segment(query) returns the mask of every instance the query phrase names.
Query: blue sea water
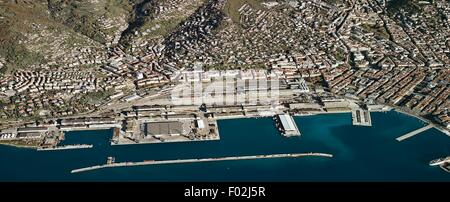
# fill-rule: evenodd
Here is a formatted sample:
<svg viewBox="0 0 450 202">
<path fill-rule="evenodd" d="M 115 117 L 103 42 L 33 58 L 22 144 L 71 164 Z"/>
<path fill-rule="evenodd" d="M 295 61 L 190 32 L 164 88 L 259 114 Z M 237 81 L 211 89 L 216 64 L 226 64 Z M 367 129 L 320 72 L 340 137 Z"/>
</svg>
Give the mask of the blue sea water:
<svg viewBox="0 0 450 202">
<path fill-rule="evenodd" d="M 137 145 L 119 146 L 109 146 L 112 130 L 72 132 L 66 134 L 66 139 L 62 144 L 93 144 L 95 148 L 80 150 L 48 151 L 38 151 L 7 146 L 0 146 L 0 181 L 169 181 L 450 181 L 450 174 L 436 167 L 429 166 L 428 162 L 433 159 L 450 155 L 450 137 L 435 129 L 428 130 L 402 142 L 397 142 L 395 138 L 413 130 L 422 127 L 424 123 L 413 117 L 392 111 L 385 113 L 372 113 L 373 127 L 352 126 L 350 113 L 307 116 L 294 118 L 301 132 L 302 137 L 285 138 L 278 133 L 271 118 L 224 120 L 219 122 L 221 141 Z M 335 156 L 331 159 L 319 157 L 267 159 L 179 164 L 110 168 L 74 174 L 69 173 L 73 169 L 106 163 L 107 156 L 115 156 L 117 162 L 130 161 L 157 160 L 215 157 L 300 152 L 319 152 L 330 153 Z"/>
</svg>

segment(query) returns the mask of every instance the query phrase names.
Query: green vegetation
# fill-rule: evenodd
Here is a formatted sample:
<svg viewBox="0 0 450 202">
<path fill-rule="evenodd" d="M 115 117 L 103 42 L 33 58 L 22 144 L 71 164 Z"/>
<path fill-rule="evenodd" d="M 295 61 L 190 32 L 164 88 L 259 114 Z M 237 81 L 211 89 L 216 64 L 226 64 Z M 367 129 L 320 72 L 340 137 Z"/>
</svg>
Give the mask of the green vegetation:
<svg viewBox="0 0 450 202">
<path fill-rule="evenodd" d="M 249 64 L 243 65 L 245 64 L 238 64 L 228 63 L 226 64 L 220 64 L 206 65 L 204 66 L 204 70 L 221 70 L 240 69 L 266 69 L 266 67 L 264 63 L 257 63 Z"/>
<path fill-rule="evenodd" d="M 390 38 L 389 37 L 389 34 L 385 27 L 381 25 L 375 25 L 365 24 L 361 24 L 361 27 L 367 31 L 370 32 L 374 33 L 374 34 L 382 37 L 386 39 Z"/>
<path fill-rule="evenodd" d="M 129 23 L 129 28 L 123 32 L 122 37 L 120 43 L 129 51 L 131 46 L 131 42 L 138 39 L 143 39 L 148 41 L 152 39 L 164 38 L 177 29 L 178 26 L 186 20 L 189 16 L 188 14 L 194 11 L 200 7 L 205 1 L 204 0 L 194 1 L 187 5 L 183 6 L 183 10 L 176 10 L 166 11 L 170 13 L 160 16 L 156 16 L 155 12 L 159 5 L 164 5 L 165 0 L 156 0 L 152 1 L 149 1 L 140 5 L 132 15 L 133 16 Z M 146 32 L 145 36 L 141 35 L 136 36 L 134 33 L 137 31 L 138 33 L 142 33 Z M 143 14 L 141 10 L 145 10 L 147 14 Z"/>
<path fill-rule="evenodd" d="M 172 32 L 177 26 L 185 20 L 185 18 L 183 17 L 175 17 L 168 20 L 154 20 L 147 23 L 142 26 L 140 30 L 144 31 L 150 28 L 148 37 L 152 38 L 160 36 L 162 37 L 166 36 Z M 151 29 L 159 24 L 159 28 L 152 30 Z"/>
<path fill-rule="evenodd" d="M 342 0 L 325 0 L 323 1 L 329 4 L 335 5 L 344 3 L 344 1 Z"/>
<path fill-rule="evenodd" d="M 49 8 L 46 0 L 38 0 L 34 1 L 0 1 L 0 57 L 6 59 L 8 68 L 2 68 L 2 72 L 8 73 L 18 68 L 28 68 L 32 65 L 45 63 L 45 58 L 54 51 L 64 51 L 85 45 L 90 44 L 88 40 L 75 32 L 71 29 L 56 21 L 48 14 Z M 54 44 L 55 40 L 62 40 L 62 44 L 56 43 L 59 47 Z M 56 1 L 50 0 L 49 3 Z"/>
<path fill-rule="evenodd" d="M 239 24 L 240 22 L 240 17 L 239 10 L 244 4 L 248 4 L 249 5 L 255 9 L 260 10 L 265 8 L 260 4 L 267 1 L 268 0 L 228 0 L 224 7 L 224 11 L 227 16 L 230 17 L 233 22 Z"/>
<path fill-rule="evenodd" d="M 0 77 L 5 74 L 9 72 L 9 68 L 4 66 L 4 67 L 0 69 Z"/>
<path fill-rule="evenodd" d="M 124 12 L 128 13 L 131 12 L 132 8 L 132 7 L 129 1 L 127 0 L 106 0 L 106 4 L 104 8 L 106 13 L 105 13 L 107 17 L 113 18 L 117 16 L 118 15 L 124 14 Z"/>
<path fill-rule="evenodd" d="M 5 20 L 0 21 L 0 55 L 7 60 L 9 67 L 16 68 L 25 68 L 31 65 L 41 63 L 45 58 L 39 53 L 35 53 L 28 50 L 25 45 L 20 43 L 20 42 L 26 38 L 21 34 L 30 29 L 29 24 L 25 23 L 27 21 L 33 21 L 43 23 L 48 23 L 48 21 L 45 17 L 45 15 L 40 12 L 41 7 L 38 5 L 28 5 L 28 6 L 12 3 L 0 3 L 1 12 L 0 14 Z M 6 69 L 2 71 L 7 71 Z"/>
<path fill-rule="evenodd" d="M 110 96 L 113 95 L 114 92 L 112 90 L 108 90 L 106 91 L 89 92 L 87 93 L 82 95 L 81 97 L 77 98 L 77 103 L 81 105 L 94 105 L 99 104 L 104 101 Z"/>
<path fill-rule="evenodd" d="M 100 19 L 103 17 L 109 18 L 112 22 L 116 23 L 115 18 L 124 16 L 128 17 L 131 7 L 128 0 L 101 0 L 94 3 L 90 2 L 55 0 L 48 0 L 48 8 L 53 18 L 76 31 L 98 42 L 103 43 L 107 42 L 105 38 L 106 34 L 112 34 L 110 30 L 105 30 L 103 25 Z"/>
<path fill-rule="evenodd" d="M 421 11 L 421 7 L 418 5 L 412 0 L 389 0 L 386 6 L 387 10 L 387 12 L 391 15 L 395 15 L 400 9 L 404 9 L 407 12 L 411 14 L 417 13 Z"/>
<path fill-rule="evenodd" d="M 335 59 L 339 61 L 345 61 L 346 59 L 346 55 L 344 50 L 340 48 L 335 52 Z"/>
<path fill-rule="evenodd" d="M 10 41 L 4 41 L 1 46 L 0 49 L 0 55 L 4 56 L 9 63 L 14 67 L 23 68 L 29 67 L 30 65 L 42 63 L 44 61 L 44 57 L 41 54 L 37 53 L 33 53 L 27 50 L 23 45 L 19 45 Z M 3 71 L 6 71 L 6 67 L 5 70 Z"/>
</svg>

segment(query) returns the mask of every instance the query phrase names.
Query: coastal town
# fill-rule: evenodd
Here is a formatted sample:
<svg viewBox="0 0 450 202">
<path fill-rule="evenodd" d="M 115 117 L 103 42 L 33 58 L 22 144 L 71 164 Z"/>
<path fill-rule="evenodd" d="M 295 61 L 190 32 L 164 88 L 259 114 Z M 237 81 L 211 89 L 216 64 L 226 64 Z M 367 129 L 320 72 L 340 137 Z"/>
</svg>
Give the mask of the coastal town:
<svg viewBox="0 0 450 202">
<path fill-rule="evenodd" d="M 61 56 L 49 47 L 42 62 L 22 68 L 14 68 L 11 60 L 0 54 L 0 120 L 0 143 L 38 148 L 57 148 L 66 131 L 113 129 L 112 145 L 220 140 L 218 120 L 240 118 L 274 117 L 282 134 L 289 137 L 300 135 L 299 126 L 294 125 L 291 116 L 346 112 L 352 113 L 354 126 L 371 126 L 370 112 L 394 109 L 417 117 L 446 134 L 450 135 L 450 68 L 450 6 L 448 1 L 412 1 L 411 5 L 402 8 L 387 0 L 333 1 L 307 0 L 249 1 L 212 0 L 196 1 L 165 0 L 138 9 L 133 23 L 127 24 L 123 17 L 115 20 L 100 18 L 106 30 L 116 30 L 106 35 L 104 43 L 83 36 L 84 42 L 67 52 L 61 45 L 65 36 L 55 38 L 53 47 L 61 48 Z M 29 37 L 23 44 L 31 51 L 37 48 L 40 39 L 54 37 L 43 32 Z M 35 24 L 36 29 L 42 29 L 43 25 Z"/>
</svg>

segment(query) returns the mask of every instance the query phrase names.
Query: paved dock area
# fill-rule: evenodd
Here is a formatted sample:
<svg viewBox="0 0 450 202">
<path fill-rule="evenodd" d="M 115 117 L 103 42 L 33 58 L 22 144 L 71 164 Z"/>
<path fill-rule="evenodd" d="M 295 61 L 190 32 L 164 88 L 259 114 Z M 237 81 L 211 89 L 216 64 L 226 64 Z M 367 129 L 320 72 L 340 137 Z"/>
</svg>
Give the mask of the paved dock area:
<svg viewBox="0 0 450 202">
<path fill-rule="evenodd" d="M 287 113 L 285 114 L 281 114 L 276 116 L 277 123 L 277 127 L 284 136 L 288 137 L 295 136 L 299 136 L 301 135 L 300 131 L 297 126 L 297 125 L 292 117 Z"/>
<path fill-rule="evenodd" d="M 353 125 L 362 126 L 372 126 L 371 118 L 370 113 L 368 110 L 358 109 L 353 109 L 352 112 L 352 121 Z"/>
<path fill-rule="evenodd" d="M 434 125 L 430 124 L 426 126 L 410 132 L 404 135 L 397 138 L 395 139 L 398 141 L 402 141 L 409 138 L 414 136 L 429 129 L 433 128 L 433 126 Z"/>
</svg>

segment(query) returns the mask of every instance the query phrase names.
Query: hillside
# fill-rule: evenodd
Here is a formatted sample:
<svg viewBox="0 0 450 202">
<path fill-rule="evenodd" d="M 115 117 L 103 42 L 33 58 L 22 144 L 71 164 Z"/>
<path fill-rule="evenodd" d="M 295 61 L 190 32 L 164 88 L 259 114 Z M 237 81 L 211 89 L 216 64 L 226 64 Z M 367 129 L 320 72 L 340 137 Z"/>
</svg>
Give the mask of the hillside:
<svg viewBox="0 0 450 202">
<path fill-rule="evenodd" d="M 27 68 L 31 66 L 46 63 L 59 62 L 80 49 L 91 47 L 96 50 L 102 47 L 98 43 L 66 26 L 53 18 L 48 9 L 47 1 L 39 0 L 37 1 L 0 1 L 0 56 L 6 60 L 6 67 L 9 69 L 4 68 L 2 72 L 8 72 L 15 68 Z"/>
<path fill-rule="evenodd" d="M 192 0 L 188 1 L 182 0 L 143 0 L 145 1 L 140 1 L 134 4 L 129 23 L 129 27 L 122 33 L 122 37 L 120 43 L 126 47 L 127 47 L 127 51 L 140 52 L 142 47 L 148 44 L 156 44 L 161 41 L 170 34 L 182 23 L 200 7 L 206 0 Z"/>
<path fill-rule="evenodd" d="M 67 0 L 48 0 L 48 9 L 53 19 L 92 39 L 103 44 L 109 44 L 116 40 L 117 42 L 122 31 L 126 29 L 128 25 L 128 19 L 131 13 L 132 5 L 130 1 L 126 0 L 87 0 L 82 1 L 76 0 L 71 1 Z"/>
</svg>

